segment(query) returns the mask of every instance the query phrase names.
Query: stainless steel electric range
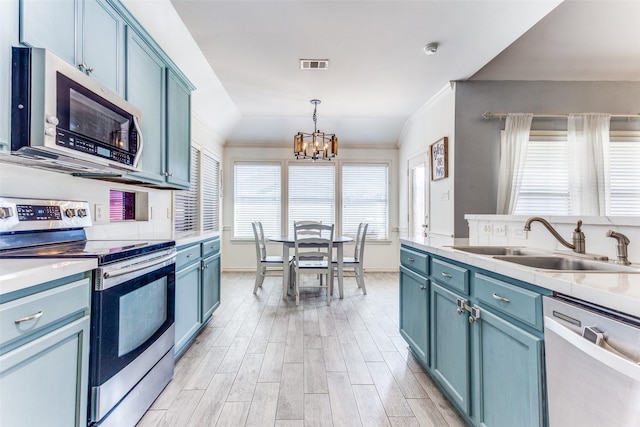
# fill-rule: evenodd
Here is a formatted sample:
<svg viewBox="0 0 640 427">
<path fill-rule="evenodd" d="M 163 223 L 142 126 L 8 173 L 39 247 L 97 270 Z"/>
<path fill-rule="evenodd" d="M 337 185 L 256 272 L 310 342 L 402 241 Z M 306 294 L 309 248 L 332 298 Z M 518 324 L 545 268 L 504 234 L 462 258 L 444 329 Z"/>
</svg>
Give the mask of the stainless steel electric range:
<svg viewBox="0 0 640 427">
<path fill-rule="evenodd" d="M 75 201 L 6 198 L 0 197 L 0 258 L 97 258 L 98 268 L 93 271 L 91 313 L 88 426 L 134 426 L 173 376 L 174 354 L 175 272 L 175 241 L 87 240 L 85 228 L 92 225 L 88 202 Z"/>
</svg>

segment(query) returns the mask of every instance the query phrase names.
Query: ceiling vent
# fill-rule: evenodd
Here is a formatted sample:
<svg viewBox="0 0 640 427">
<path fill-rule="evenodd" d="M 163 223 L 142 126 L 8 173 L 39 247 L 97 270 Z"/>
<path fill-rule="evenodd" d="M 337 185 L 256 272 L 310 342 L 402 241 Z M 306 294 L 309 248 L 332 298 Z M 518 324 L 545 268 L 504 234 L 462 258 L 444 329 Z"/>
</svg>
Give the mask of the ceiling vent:
<svg viewBox="0 0 640 427">
<path fill-rule="evenodd" d="M 300 59 L 300 69 L 305 70 L 324 70 L 328 69 L 329 63 L 329 59 Z"/>
</svg>

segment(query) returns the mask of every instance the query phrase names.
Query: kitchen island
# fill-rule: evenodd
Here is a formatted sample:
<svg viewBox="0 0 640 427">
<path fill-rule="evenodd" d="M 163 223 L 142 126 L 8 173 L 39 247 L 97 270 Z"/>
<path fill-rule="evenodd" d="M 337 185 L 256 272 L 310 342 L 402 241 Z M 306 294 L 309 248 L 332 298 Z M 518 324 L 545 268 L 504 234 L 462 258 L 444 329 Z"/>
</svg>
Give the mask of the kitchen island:
<svg viewBox="0 0 640 427">
<path fill-rule="evenodd" d="M 611 263 L 601 264 L 597 272 L 537 269 L 495 258 L 489 254 L 476 254 L 427 239 L 413 240 L 401 239 L 400 260 L 400 333 L 408 343 L 412 352 L 445 395 L 472 426 L 548 426 L 544 338 L 543 297 L 560 293 L 640 318 L 640 270 L 626 267 L 627 273 L 612 272 L 617 266 Z M 511 247 L 520 253 L 538 250 Z M 541 251 L 544 256 L 554 256 L 547 251 Z"/>
<path fill-rule="evenodd" d="M 454 249 L 450 246 L 442 246 L 428 238 L 423 239 L 400 239 L 401 244 L 493 272 L 519 280 L 559 293 L 599 305 L 640 318 L 640 265 L 635 265 L 638 273 L 626 273 L 599 271 L 595 272 L 575 271 L 553 271 L 531 268 L 508 262 L 497 260 L 490 256 L 473 254 Z"/>
</svg>

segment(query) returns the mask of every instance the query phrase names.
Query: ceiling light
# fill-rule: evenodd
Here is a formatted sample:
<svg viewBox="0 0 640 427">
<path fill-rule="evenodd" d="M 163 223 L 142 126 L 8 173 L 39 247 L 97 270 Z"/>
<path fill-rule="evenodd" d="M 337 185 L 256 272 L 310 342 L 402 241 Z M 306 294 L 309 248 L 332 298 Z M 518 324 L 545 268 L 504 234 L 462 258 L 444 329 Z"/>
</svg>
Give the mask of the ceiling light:
<svg viewBox="0 0 640 427">
<path fill-rule="evenodd" d="M 424 47 L 424 50 L 425 54 L 429 55 L 433 55 L 436 54 L 439 45 L 437 42 L 433 42 L 428 44 Z"/>
<path fill-rule="evenodd" d="M 322 102 L 317 99 L 313 99 L 309 102 L 314 105 L 313 119 L 314 125 L 314 132 L 310 133 L 298 132 L 294 137 L 294 154 L 297 159 L 310 159 L 314 161 L 319 159 L 326 160 L 330 160 L 337 155 L 338 147 L 338 140 L 335 134 L 326 134 L 317 130 L 317 105 Z"/>
</svg>

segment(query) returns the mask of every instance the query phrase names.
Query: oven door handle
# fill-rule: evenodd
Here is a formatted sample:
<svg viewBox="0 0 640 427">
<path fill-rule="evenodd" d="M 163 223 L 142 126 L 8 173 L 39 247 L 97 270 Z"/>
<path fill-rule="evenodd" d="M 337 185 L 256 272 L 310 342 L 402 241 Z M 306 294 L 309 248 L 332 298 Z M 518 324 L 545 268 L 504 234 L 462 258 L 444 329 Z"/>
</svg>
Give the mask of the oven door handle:
<svg viewBox="0 0 640 427">
<path fill-rule="evenodd" d="M 153 258 L 148 262 L 144 262 L 136 264 L 132 266 L 123 268 L 112 272 L 104 272 L 103 275 L 104 279 L 108 279 L 117 277 L 121 276 L 141 270 L 161 264 L 171 260 L 175 260 L 176 256 L 175 251 L 170 254 L 159 258 Z"/>
</svg>

